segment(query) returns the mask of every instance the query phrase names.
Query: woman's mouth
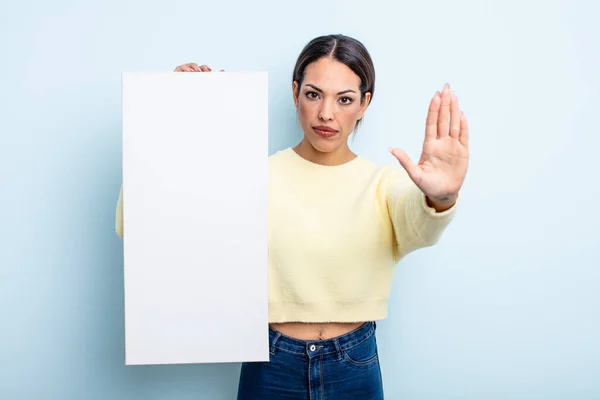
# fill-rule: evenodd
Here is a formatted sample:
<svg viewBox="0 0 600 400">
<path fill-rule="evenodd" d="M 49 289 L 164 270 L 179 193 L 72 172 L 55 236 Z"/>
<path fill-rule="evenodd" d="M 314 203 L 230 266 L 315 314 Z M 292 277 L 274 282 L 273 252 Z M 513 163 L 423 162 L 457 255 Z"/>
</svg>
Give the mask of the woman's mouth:
<svg viewBox="0 0 600 400">
<path fill-rule="evenodd" d="M 335 136 L 338 132 L 338 131 L 331 128 L 326 127 L 322 126 L 316 126 L 318 127 L 313 127 L 313 129 L 318 135 L 322 137 L 329 138 Z"/>
</svg>

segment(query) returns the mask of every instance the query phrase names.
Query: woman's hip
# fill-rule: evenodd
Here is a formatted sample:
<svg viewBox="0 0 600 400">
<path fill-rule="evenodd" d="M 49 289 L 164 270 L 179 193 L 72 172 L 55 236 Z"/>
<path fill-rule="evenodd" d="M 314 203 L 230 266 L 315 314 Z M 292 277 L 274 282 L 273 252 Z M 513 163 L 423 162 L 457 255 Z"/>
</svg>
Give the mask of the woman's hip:
<svg viewBox="0 0 600 400">
<path fill-rule="evenodd" d="M 287 336 L 273 329 L 269 329 L 270 362 L 248 363 L 242 364 L 238 394 L 238 400 L 273 399 L 355 399 L 359 398 L 378 400 L 383 398 L 382 381 L 375 334 L 376 326 L 375 322 L 368 322 L 348 333 L 328 340 L 302 340 Z"/>
</svg>

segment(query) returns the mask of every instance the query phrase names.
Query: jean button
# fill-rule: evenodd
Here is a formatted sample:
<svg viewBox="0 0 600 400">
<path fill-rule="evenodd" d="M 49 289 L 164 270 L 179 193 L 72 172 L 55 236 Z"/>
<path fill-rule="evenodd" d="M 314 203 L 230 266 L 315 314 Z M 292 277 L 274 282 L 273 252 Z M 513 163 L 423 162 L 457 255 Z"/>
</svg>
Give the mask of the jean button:
<svg viewBox="0 0 600 400">
<path fill-rule="evenodd" d="M 314 352 L 316 350 L 316 346 L 313 344 L 311 345 L 310 345 L 309 349 Z"/>
</svg>

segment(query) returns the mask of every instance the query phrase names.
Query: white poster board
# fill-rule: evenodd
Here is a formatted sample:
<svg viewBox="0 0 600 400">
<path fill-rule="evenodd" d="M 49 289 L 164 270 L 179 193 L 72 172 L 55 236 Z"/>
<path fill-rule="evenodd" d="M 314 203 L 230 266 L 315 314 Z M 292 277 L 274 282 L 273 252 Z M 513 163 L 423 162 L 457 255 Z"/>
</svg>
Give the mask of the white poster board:
<svg viewBox="0 0 600 400">
<path fill-rule="evenodd" d="M 122 73 L 124 264 L 126 365 L 268 361 L 267 233 L 268 90 L 267 72 L 235 73 L 231 72 L 191 73 L 169 72 L 165 73 Z"/>
</svg>

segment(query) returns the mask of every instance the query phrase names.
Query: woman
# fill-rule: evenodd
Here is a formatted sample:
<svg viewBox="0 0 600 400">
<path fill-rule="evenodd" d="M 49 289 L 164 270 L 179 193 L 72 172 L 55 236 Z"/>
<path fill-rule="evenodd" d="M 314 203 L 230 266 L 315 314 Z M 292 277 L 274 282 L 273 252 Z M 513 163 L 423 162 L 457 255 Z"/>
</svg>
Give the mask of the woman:
<svg viewBox="0 0 600 400">
<path fill-rule="evenodd" d="M 311 399 L 383 399 L 383 388 L 375 335 L 376 321 L 385 318 L 395 265 L 407 254 L 417 249 L 435 244 L 455 213 L 458 195 L 466 174 L 468 162 L 468 125 L 448 84 L 433 96 L 426 119 L 425 138 L 420 161 L 416 166 L 402 149 L 389 149 L 403 167 L 380 167 L 353 153 L 348 146 L 348 138 L 357 128 L 373 98 L 375 77 L 374 67 L 369 53 L 359 41 L 343 35 L 330 35 L 315 38 L 302 50 L 293 72 L 292 87 L 293 97 L 304 136 L 299 145 L 278 152 L 269 158 L 269 327 L 270 362 L 242 364 L 237 398 L 242 400 Z M 190 63 L 175 68 L 181 72 L 210 72 L 209 66 Z M 117 231 L 122 236 L 122 196 L 119 197 Z"/>
</svg>

